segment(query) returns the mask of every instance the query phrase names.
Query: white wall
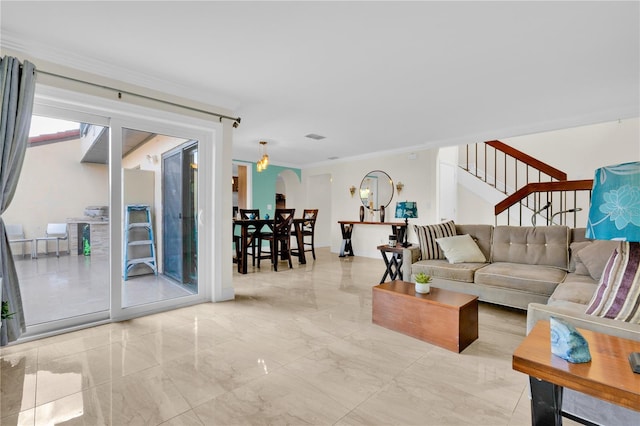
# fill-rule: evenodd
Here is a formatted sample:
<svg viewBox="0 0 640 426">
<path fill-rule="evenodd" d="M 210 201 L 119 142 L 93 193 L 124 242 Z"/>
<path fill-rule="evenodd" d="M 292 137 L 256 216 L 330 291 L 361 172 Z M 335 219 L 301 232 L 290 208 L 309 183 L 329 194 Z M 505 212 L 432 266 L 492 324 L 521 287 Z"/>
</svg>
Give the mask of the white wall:
<svg viewBox="0 0 640 426">
<path fill-rule="evenodd" d="M 635 118 L 554 131 L 531 135 L 502 139 L 507 144 L 566 172 L 569 180 L 588 179 L 593 179 L 595 169 L 600 167 L 625 162 L 640 160 L 640 118 Z"/>
<path fill-rule="evenodd" d="M 331 193 L 332 178 L 330 174 L 326 173 L 309 176 L 306 181 L 306 205 L 311 209 L 318 208 L 318 214 L 315 229 L 314 243 L 315 247 L 331 247 L 331 235 L 333 228 L 336 224 L 331 219 L 331 212 L 333 208 Z"/>
<path fill-rule="evenodd" d="M 80 139 L 29 147 L 26 152 L 25 159 L 13 201 L 3 216 L 5 223 L 22 223 L 28 239 L 45 235 L 47 223 L 59 223 L 66 222 L 68 218 L 83 217 L 85 208 L 89 206 L 108 206 L 109 184 L 107 165 L 80 163 L 81 148 Z M 66 248 L 65 243 L 60 246 Z M 18 250 L 16 245 L 13 250 Z"/>
</svg>

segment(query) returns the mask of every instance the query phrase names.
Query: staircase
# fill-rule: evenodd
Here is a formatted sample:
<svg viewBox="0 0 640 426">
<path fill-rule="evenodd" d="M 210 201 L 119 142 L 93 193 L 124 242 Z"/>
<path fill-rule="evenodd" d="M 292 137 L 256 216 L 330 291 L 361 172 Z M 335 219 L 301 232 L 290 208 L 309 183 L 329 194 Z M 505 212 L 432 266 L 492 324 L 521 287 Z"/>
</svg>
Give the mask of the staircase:
<svg viewBox="0 0 640 426">
<path fill-rule="evenodd" d="M 496 225 L 500 224 L 525 226 L 562 225 L 573 227 L 585 226 L 593 180 L 567 180 L 567 174 L 497 140 L 483 143 L 467 145 L 465 154 L 466 160 L 459 167 L 507 196 L 495 205 L 494 209 Z"/>
</svg>

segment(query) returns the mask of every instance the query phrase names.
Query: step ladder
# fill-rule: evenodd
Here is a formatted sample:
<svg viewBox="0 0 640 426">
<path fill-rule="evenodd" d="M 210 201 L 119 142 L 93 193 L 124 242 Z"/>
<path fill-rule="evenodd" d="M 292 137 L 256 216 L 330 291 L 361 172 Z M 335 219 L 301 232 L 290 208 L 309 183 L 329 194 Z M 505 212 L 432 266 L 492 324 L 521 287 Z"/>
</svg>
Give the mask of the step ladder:
<svg viewBox="0 0 640 426">
<path fill-rule="evenodd" d="M 123 277 L 125 281 L 128 280 L 128 275 L 132 268 L 141 264 L 147 265 L 153 272 L 156 276 L 158 274 L 157 265 L 154 234 L 152 225 L 150 207 L 147 205 L 135 204 L 126 206 L 124 234 L 124 250 Z M 141 247 L 148 246 L 148 256 L 142 257 L 132 258 L 132 247 Z"/>
</svg>

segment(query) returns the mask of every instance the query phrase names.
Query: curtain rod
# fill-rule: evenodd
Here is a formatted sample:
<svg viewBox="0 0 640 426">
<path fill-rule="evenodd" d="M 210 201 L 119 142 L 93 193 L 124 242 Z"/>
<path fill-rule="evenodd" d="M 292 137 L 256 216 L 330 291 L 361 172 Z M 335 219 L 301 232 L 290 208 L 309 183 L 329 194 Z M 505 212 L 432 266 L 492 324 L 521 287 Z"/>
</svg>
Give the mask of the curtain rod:
<svg viewBox="0 0 640 426">
<path fill-rule="evenodd" d="M 113 91 L 118 93 L 118 99 L 122 99 L 122 93 L 132 96 L 161 103 L 172 106 L 214 116 L 219 117 L 221 123 L 223 118 L 228 119 L 233 121 L 233 127 L 237 128 L 241 121 L 241 117 L 233 117 L 209 111 L 191 107 L 186 105 L 176 103 L 136 93 L 118 89 L 113 87 L 99 84 L 62 75 L 41 70 L 36 70 L 36 73 L 60 78 L 96 87 Z"/>
</svg>

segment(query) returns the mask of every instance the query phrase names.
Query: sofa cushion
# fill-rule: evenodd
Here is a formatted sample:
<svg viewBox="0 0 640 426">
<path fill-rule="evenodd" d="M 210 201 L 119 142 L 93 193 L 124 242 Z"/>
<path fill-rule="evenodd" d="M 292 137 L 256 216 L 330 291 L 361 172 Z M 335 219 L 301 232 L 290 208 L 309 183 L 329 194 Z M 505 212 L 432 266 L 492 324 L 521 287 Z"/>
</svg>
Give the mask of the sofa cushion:
<svg viewBox="0 0 640 426">
<path fill-rule="evenodd" d="M 573 242 L 589 242 L 593 240 L 586 238 L 586 230 L 585 226 L 580 228 L 572 228 L 570 232 L 571 240 Z"/>
<path fill-rule="evenodd" d="M 419 225 L 414 225 L 414 230 L 417 235 L 422 257 L 423 260 L 434 259 L 445 259 L 444 254 L 438 245 L 435 239 L 456 235 L 456 229 L 453 221 L 443 222 L 444 223 L 423 226 Z"/>
<path fill-rule="evenodd" d="M 436 239 L 437 242 L 449 263 L 462 263 L 469 262 L 484 263 L 486 262 L 486 258 L 476 243 L 468 233 L 463 235 L 459 235 Z"/>
<path fill-rule="evenodd" d="M 469 225 L 465 224 L 456 224 L 456 234 L 459 235 L 467 234 L 471 236 L 482 252 L 487 260 L 490 258 L 494 226 L 485 224 L 473 224 Z"/>
<path fill-rule="evenodd" d="M 622 243 L 612 254 L 604 269 L 600 282 L 585 312 L 592 315 L 640 324 L 640 277 L 638 273 L 640 268 L 640 243 L 631 243 L 632 251 L 629 243 Z"/>
<path fill-rule="evenodd" d="M 559 283 L 563 281 L 566 275 L 566 271 L 554 267 L 539 265 L 528 265 L 516 263 L 497 262 L 485 266 L 475 272 L 475 283 L 490 286 L 521 290 L 526 292 L 550 296 L 554 291 Z"/>
<path fill-rule="evenodd" d="M 602 275 L 603 270 L 609 259 L 612 253 L 619 245 L 619 241 L 614 241 L 594 240 L 585 246 L 577 250 L 574 256 L 576 263 L 576 273 L 579 269 L 581 264 L 585 267 L 589 274 L 594 280 L 599 281 Z"/>
<path fill-rule="evenodd" d="M 549 303 L 555 303 L 559 301 L 563 301 L 577 303 L 581 304 L 585 306 L 589 303 L 594 293 L 598 286 L 598 283 L 589 276 L 574 274 L 568 274 L 564 282 L 558 285 L 549 299 Z"/>
<path fill-rule="evenodd" d="M 580 250 L 588 246 L 592 242 L 588 241 L 582 241 L 580 242 L 572 242 L 570 245 L 570 258 L 568 272 L 572 273 L 574 272 L 580 275 L 589 275 L 589 272 L 585 265 L 578 259 L 577 254 Z"/>
<path fill-rule="evenodd" d="M 516 226 L 495 226 L 493 236 L 491 262 L 503 262 L 534 265 L 541 265 L 559 268 L 567 270 L 569 266 L 569 258 L 568 254 L 570 229 L 565 226 L 522 227 Z"/>
<path fill-rule="evenodd" d="M 435 278 L 447 279 L 448 280 L 472 283 L 474 282 L 474 272 L 486 265 L 486 263 L 463 263 L 451 264 L 446 260 L 420 260 L 412 265 L 411 273 L 416 274 L 422 272 Z"/>
</svg>

